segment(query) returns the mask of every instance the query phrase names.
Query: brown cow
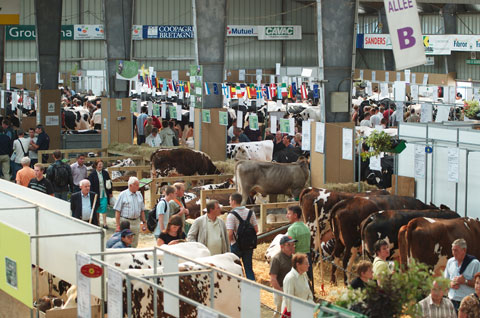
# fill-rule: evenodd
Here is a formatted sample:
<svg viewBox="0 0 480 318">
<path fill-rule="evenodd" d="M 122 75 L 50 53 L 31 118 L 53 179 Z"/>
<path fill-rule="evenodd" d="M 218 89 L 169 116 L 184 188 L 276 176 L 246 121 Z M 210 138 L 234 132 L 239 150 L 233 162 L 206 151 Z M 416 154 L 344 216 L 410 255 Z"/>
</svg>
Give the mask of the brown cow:
<svg viewBox="0 0 480 318">
<path fill-rule="evenodd" d="M 167 176 L 171 173 L 174 172 L 181 175 L 189 176 L 197 174 L 200 175 L 217 174 L 221 173 L 213 163 L 209 156 L 202 152 L 186 148 L 177 148 L 173 149 L 159 149 L 151 155 L 151 168 L 153 177 Z"/>
<path fill-rule="evenodd" d="M 318 250 L 317 242 L 315 239 L 317 228 L 317 224 L 315 220 L 315 204 L 317 205 L 318 213 L 318 226 L 321 228 L 319 233 L 321 242 L 325 242 L 333 238 L 329 221 L 331 208 L 337 203 L 345 199 L 352 198 L 358 196 L 389 195 L 389 191 L 383 190 L 370 191 L 359 193 L 354 193 L 334 191 L 322 188 L 306 188 L 301 193 L 299 199 L 303 214 L 305 223 L 309 228 L 311 233 L 312 241 L 313 246 Z"/>
<path fill-rule="evenodd" d="M 388 195 L 383 196 L 357 197 L 341 201 L 334 206 L 331 210 L 331 224 L 335 238 L 334 257 L 338 259 L 344 251 L 343 262 L 343 267 L 349 271 L 353 262 L 361 245 L 360 226 L 362 221 L 370 215 L 375 212 L 383 210 L 408 209 L 425 210 L 433 207 L 411 197 Z M 336 283 L 335 274 L 335 267 L 332 267 L 332 282 Z M 347 282 L 345 272 L 345 283 Z M 352 257 L 352 260 L 348 260 Z"/>
<path fill-rule="evenodd" d="M 421 217 L 412 220 L 405 226 L 400 229 L 398 236 L 400 252 L 400 263 L 406 265 L 408 261 L 413 258 L 432 267 L 435 274 L 439 274 L 445 269 L 447 261 L 452 256 L 451 247 L 452 242 L 459 238 L 463 238 L 467 243 L 467 252 L 475 257 L 480 258 L 480 246 L 478 243 L 480 240 L 480 221 L 472 218 L 438 219 Z"/>
<path fill-rule="evenodd" d="M 255 161 L 240 161 L 235 164 L 235 176 L 238 190 L 242 195 L 242 206 L 246 203 L 249 195 L 251 191 L 255 191 L 264 195 L 270 195 L 285 194 L 298 198 L 305 185 L 309 178 L 309 169 L 307 160 L 303 157 L 300 157 L 297 162 L 285 164 L 281 163 L 275 163 Z"/>
</svg>

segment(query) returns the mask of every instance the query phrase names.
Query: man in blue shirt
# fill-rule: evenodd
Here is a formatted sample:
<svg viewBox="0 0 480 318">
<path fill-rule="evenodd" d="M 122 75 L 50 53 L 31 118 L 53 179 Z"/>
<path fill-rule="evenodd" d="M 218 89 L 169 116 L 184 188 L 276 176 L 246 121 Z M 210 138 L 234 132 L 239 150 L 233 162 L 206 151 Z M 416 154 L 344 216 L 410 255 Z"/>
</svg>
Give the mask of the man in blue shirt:
<svg viewBox="0 0 480 318">
<path fill-rule="evenodd" d="M 137 144 L 140 145 L 145 142 L 146 139 L 144 127 L 144 123 L 148 117 L 147 112 L 149 111 L 148 110 L 147 106 L 142 106 L 141 109 L 141 113 L 137 118 L 136 127 L 137 125 Z"/>
<path fill-rule="evenodd" d="M 233 134 L 234 132 L 234 136 L 236 136 L 239 140 L 239 142 L 249 142 L 251 141 L 243 132 L 241 128 L 235 127 L 234 126 Z"/>
<path fill-rule="evenodd" d="M 48 150 L 49 148 L 49 143 L 50 139 L 48 135 L 47 135 L 43 126 L 44 125 L 37 125 L 35 132 L 37 133 L 37 141 L 34 143 L 32 140 L 31 143 L 32 149 L 36 151 L 41 150 Z M 47 163 L 48 159 L 48 154 L 43 154 L 42 157 L 42 161 Z"/>
<path fill-rule="evenodd" d="M 126 229 L 119 233 L 121 233 L 121 240 L 116 243 L 111 247 L 114 248 L 127 248 L 131 247 L 133 240 L 133 236 L 135 235 L 130 229 Z"/>
<path fill-rule="evenodd" d="M 122 231 L 126 229 L 130 229 L 130 222 L 126 220 L 125 220 L 120 223 L 120 230 L 119 232 L 115 232 L 107 241 L 106 244 L 106 248 L 112 248 L 117 242 L 121 241 L 121 235 Z"/>
</svg>

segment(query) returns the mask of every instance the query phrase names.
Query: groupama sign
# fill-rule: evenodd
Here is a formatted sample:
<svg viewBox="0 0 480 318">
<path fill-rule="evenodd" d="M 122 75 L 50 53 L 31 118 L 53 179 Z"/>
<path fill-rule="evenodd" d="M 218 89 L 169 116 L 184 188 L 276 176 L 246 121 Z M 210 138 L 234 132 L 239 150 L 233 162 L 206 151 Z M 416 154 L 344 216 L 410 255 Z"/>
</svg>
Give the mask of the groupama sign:
<svg viewBox="0 0 480 318">
<path fill-rule="evenodd" d="M 6 40 L 36 40 L 36 30 L 34 25 L 12 25 L 10 26 L 6 26 Z M 72 25 L 61 25 L 61 40 L 74 40 L 73 32 L 74 26 Z"/>
</svg>

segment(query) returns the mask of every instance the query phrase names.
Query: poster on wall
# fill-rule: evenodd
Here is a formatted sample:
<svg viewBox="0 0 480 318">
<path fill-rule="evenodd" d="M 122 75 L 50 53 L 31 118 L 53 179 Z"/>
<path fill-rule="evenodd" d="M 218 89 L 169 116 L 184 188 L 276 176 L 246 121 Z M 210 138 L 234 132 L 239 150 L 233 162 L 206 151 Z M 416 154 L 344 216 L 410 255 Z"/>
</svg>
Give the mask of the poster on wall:
<svg viewBox="0 0 480 318">
<path fill-rule="evenodd" d="M 74 25 L 74 40 L 102 40 L 105 38 L 104 29 L 103 25 L 99 24 L 95 24 L 97 25 Z"/>
<path fill-rule="evenodd" d="M 136 80 L 138 77 L 138 71 L 139 67 L 138 62 L 134 61 L 117 60 L 116 63 L 116 79 L 125 80 Z"/>
</svg>

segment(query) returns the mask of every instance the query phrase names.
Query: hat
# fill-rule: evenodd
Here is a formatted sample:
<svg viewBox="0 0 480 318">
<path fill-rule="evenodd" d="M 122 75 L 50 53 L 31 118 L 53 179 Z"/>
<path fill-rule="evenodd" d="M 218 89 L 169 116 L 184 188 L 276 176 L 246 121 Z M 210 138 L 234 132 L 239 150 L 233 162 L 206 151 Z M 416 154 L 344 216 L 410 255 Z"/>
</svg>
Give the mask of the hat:
<svg viewBox="0 0 480 318">
<path fill-rule="evenodd" d="M 121 233 L 121 237 L 126 237 L 132 235 L 136 235 L 129 229 L 124 229 Z"/>
<path fill-rule="evenodd" d="M 294 239 L 290 236 L 289 236 L 286 235 L 282 237 L 280 241 L 280 245 L 282 245 L 286 243 L 296 242 L 299 240 Z"/>
</svg>

